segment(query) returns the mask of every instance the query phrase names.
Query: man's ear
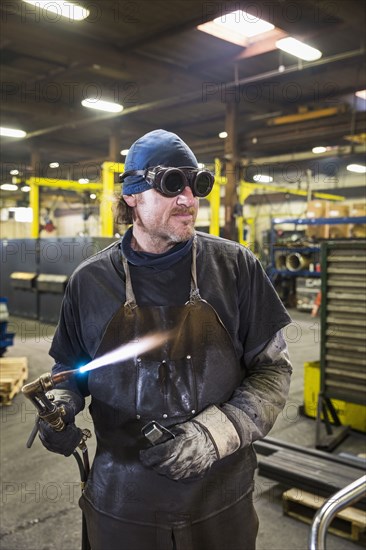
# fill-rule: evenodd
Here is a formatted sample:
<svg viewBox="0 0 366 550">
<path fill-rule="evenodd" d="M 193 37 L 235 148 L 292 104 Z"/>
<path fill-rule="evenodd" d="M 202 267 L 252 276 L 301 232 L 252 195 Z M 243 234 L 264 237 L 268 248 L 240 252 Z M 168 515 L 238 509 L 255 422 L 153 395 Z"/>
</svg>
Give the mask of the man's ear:
<svg viewBox="0 0 366 550">
<path fill-rule="evenodd" d="M 136 195 L 123 195 L 123 199 L 124 199 L 128 206 L 133 207 L 135 207 L 137 202 L 137 200 Z"/>
</svg>

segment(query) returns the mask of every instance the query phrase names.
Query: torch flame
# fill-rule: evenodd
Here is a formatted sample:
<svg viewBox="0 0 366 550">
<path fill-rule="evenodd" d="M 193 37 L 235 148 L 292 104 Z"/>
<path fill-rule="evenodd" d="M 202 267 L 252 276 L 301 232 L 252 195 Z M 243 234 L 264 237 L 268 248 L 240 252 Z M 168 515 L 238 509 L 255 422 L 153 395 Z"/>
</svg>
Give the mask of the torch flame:
<svg viewBox="0 0 366 550">
<path fill-rule="evenodd" d="M 138 341 L 125 344 L 114 350 L 105 354 L 104 355 L 93 360 L 84 366 L 83 366 L 76 370 L 80 373 L 88 372 L 97 368 L 126 360 L 151 350 L 158 347 L 171 338 L 172 334 L 171 332 L 162 332 L 160 333 L 152 334 L 144 337 Z"/>
</svg>

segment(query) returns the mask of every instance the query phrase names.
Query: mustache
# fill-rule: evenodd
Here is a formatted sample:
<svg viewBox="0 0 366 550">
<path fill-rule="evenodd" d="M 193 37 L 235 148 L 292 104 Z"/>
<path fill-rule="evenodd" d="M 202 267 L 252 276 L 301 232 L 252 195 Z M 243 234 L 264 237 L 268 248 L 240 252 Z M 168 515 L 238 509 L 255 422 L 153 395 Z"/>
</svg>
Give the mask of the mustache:
<svg viewBox="0 0 366 550">
<path fill-rule="evenodd" d="M 183 206 L 175 207 L 171 212 L 172 215 L 179 214 L 177 215 L 182 214 L 186 215 L 189 214 L 193 216 L 195 215 L 196 211 L 194 207 L 188 207 L 181 205 Z"/>
</svg>

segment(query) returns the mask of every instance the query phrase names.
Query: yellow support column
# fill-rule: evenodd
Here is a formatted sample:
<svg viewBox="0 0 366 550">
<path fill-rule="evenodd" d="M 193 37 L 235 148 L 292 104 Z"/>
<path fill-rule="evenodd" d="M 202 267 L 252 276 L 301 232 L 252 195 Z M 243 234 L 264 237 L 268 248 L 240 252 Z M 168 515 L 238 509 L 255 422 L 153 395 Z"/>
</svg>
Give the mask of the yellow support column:
<svg viewBox="0 0 366 550">
<path fill-rule="evenodd" d="M 219 236 L 220 232 L 220 189 L 221 167 L 221 163 L 219 159 L 215 159 L 215 180 L 212 191 L 208 197 L 210 204 L 210 222 L 209 233 L 212 235 Z"/>
<path fill-rule="evenodd" d="M 113 230 L 114 224 L 112 208 L 114 193 L 114 189 L 115 185 L 114 181 L 115 173 L 123 172 L 124 168 L 123 163 L 108 162 L 107 161 L 102 164 L 102 175 L 103 193 L 101 203 L 101 235 L 104 237 L 113 237 Z"/>
<path fill-rule="evenodd" d="M 34 178 L 30 178 L 29 182 L 30 188 L 30 206 L 32 210 L 31 236 L 33 238 L 39 238 L 39 216 L 40 212 L 39 193 L 39 187 Z"/>
<path fill-rule="evenodd" d="M 248 196 L 252 193 L 252 189 L 243 181 L 241 179 L 239 187 L 239 202 L 243 209 L 244 207 L 244 203 Z M 248 241 L 244 239 L 244 229 L 245 225 L 243 216 L 238 216 L 237 219 L 238 239 L 239 243 L 245 246 L 248 246 Z"/>
</svg>

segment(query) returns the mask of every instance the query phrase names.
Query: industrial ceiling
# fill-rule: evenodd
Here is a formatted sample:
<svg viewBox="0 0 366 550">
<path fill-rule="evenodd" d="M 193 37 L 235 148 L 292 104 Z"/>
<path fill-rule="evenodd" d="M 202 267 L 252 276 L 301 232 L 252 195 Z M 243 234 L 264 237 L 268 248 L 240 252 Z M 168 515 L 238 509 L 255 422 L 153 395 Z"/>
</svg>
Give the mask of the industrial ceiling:
<svg viewBox="0 0 366 550">
<path fill-rule="evenodd" d="M 225 128 L 227 104 L 235 102 L 237 111 L 238 149 L 242 164 L 259 163 L 314 162 L 313 146 L 328 147 L 323 159 L 335 158 L 345 162 L 359 162 L 364 152 L 366 101 L 356 96 L 354 92 L 365 89 L 365 3 L 361 0 L 290 0 L 242 2 L 205 2 L 189 0 L 79 1 L 91 13 L 84 21 L 72 21 L 17 0 L 1 2 L 1 51 L 2 103 L 1 126 L 23 129 L 28 134 L 23 138 L 1 137 L 2 161 L 1 182 L 9 181 L 9 168 L 18 168 L 22 174 L 31 175 L 36 157 L 42 163 L 44 176 L 52 177 L 49 162 L 59 162 L 59 177 L 76 179 L 83 175 L 92 180 L 99 180 L 98 168 L 104 160 L 124 162 L 119 150 L 125 149 L 142 134 L 156 128 L 164 128 L 175 132 L 188 142 L 201 162 L 210 163 L 216 157 L 225 158 L 225 140 L 217 137 Z M 256 40 L 248 40 L 245 45 L 234 44 L 198 30 L 197 26 L 234 10 L 241 9 L 255 17 L 271 22 L 277 29 Z M 303 61 L 276 48 L 276 39 L 283 34 L 295 37 L 319 49 L 323 56 L 317 61 Z M 81 100 L 91 96 L 122 104 L 124 108 L 120 113 L 108 114 L 82 107 Z"/>
</svg>

